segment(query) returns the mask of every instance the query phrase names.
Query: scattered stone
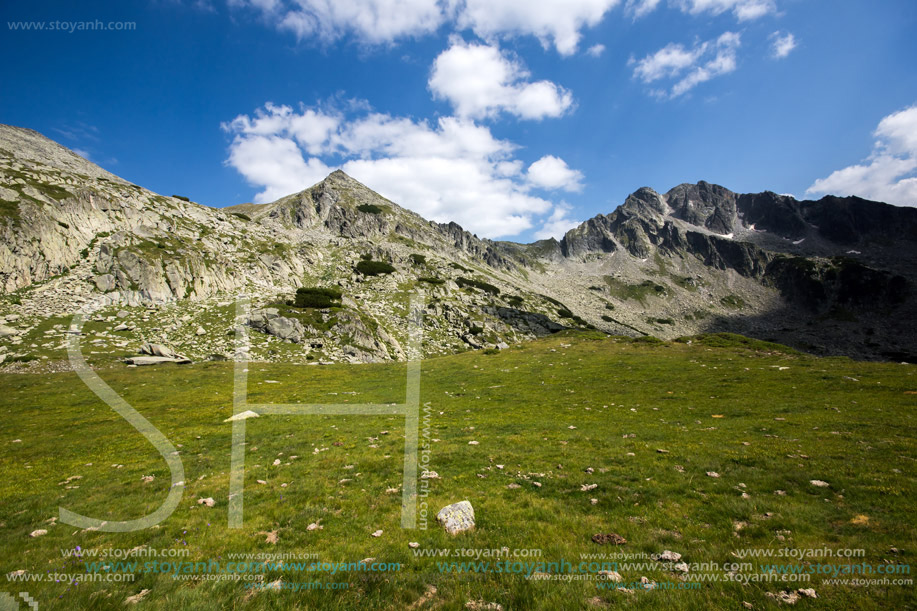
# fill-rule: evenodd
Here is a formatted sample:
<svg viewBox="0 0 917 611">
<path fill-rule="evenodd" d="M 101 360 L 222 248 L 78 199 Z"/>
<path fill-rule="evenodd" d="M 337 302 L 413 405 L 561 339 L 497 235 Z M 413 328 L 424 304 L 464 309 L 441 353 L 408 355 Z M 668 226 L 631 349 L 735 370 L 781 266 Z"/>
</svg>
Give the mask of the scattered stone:
<svg viewBox="0 0 917 611">
<path fill-rule="evenodd" d="M 236 414 L 231 417 L 224 420 L 223 422 L 230 422 L 248 419 L 249 418 L 255 418 L 259 417 L 259 414 L 250 410 L 249 410 Z"/>
<path fill-rule="evenodd" d="M 591 498 L 590 500 L 590 504 L 595 505 L 598 503 L 598 499 L 594 498 Z"/>
<path fill-rule="evenodd" d="M 479 443 L 480 442 L 472 440 L 474 441 L 468 441 L 468 445 L 479 445 Z"/>
<path fill-rule="evenodd" d="M 471 601 L 466 602 L 465 608 L 471 611 L 503 611 L 502 605 L 494 602 L 488 602 L 481 600 Z"/>
<path fill-rule="evenodd" d="M 426 588 L 424 594 L 417 600 L 408 607 L 408 609 L 415 609 L 421 607 L 431 600 L 436 594 L 438 590 L 435 586 L 429 584 L 424 587 Z"/>
<path fill-rule="evenodd" d="M 509 484 L 506 487 L 509 489 L 518 489 L 522 486 L 514 482 Z"/>
<path fill-rule="evenodd" d="M 39 529 L 32 531 L 29 536 L 33 538 L 34 538 L 46 535 L 48 531 L 44 529 Z"/>
<path fill-rule="evenodd" d="M 380 529 L 372 533 L 371 534 L 372 537 L 377 537 L 375 538 L 381 537 L 382 533 L 383 535 L 383 530 Z"/>
<path fill-rule="evenodd" d="M 198 326 L 195 332 L 196 336 L 201 336 L 206 335 L 206 331 L 202 326 Z"/>
<path fill-rule="evenodd" d="M 656 449 L 657 453 L 663 454 L 667 454 L 670 452 L 667 450 L 663 449 L 659 448 L 661 449 Z"/>
<path fill-rule="evenodd" d="M 435 471 L 425 471 L 427 470 L 423 471 L 421 475 L 421 479 L 440 479 L 440 478 L 439 474 Z"/>
<path fill-rule="evenodd" d="M 200 504 L 206 505 L 208 507 L 212 507 L 216 504 L 213 498 L 207 497 L 209 498 L 199 498 L 197 502 Z"/>
<path fill-rule="evenodd" d="M 621 535 L 614 533 L 599 533 L 593 535 L 591 538 L 592 542 L 601 545 L 607 544 L 618 545 L 623 545 L 627 543 L 626 539 Z"/>
<path fill-rule="evenodd" d="M 829 487 L 830 485 L 829 483 L 824 481 L 815 479 L 816 480 L 810 480 L 810 484 L 816 487 L 824 488 L 825 487 Z"/>
<path fill-rule="evenodd" d="M 794 605 L 799 600 L 799 596 L 796 592 L 782 591 L 778 593 L 769 592 L 765 593 L 765 596 L 778 602 L 790 605 Z"/>
<path fill-rule="evenodd" d="M 585 484 L 581 485 L 581 491 L 589 491 L 597 488 L 598 484 Z"/>
<path fill-rule="evenodd" d="M 309 531 L 322 530 L 323 526 L 316 522 L 315 522 L 308 525 L 306 530 Z"/>
<path fill-rule="evenodd" d="M 812 598 L 813 599 L 817 598 L 817 594 L 813 588 L 807 588 L 805 589 L 797 589 L 797 593 L 808 598 Z"/>
<path fill-rule="evenodd" d="M 719 478 L 720 476 L 717 472 L 711 471 L 709 471 L 705 473 L 708 477 L 715 478 Z"/>
<path fill-rule="evenodd" d="M 623 577 L 617 571 L 609 570 L 602 570 L 597 573 L 597 575 L 606 579 L 606 580 L 615 582 L 619 583 L 623 581 Z"/>
<path fill-rule="evenodd" d="M 668 550 L 664 550 L 661 554 L 656 555 L 654 558 L 657 562 L 678 562 L 683 556 L 679 553 Z"/>
<path fill-rule="evenodd" d="M 437 521 L 443 526 L 447 533 L 452 535 L 474 529 L 475 523 L 474 509 L 469 501 L 465 500 L 449 505 L 441 509 L 437 515 Z"/>
<path fill-rule="evenodd" d="M 147 589 L 142 589 L 138 594 L 125 598 L 124 604 L 136 604 L 140 602 L 143 598 L 147 596 L 151 590 Z"/>
<path fill-rule="evenodd" d="M 408 544 L 409 548 L 414 549 L 416 549 L 420 547 L 420 544 L 417 542 L 409 542 Z"/>
</svg>

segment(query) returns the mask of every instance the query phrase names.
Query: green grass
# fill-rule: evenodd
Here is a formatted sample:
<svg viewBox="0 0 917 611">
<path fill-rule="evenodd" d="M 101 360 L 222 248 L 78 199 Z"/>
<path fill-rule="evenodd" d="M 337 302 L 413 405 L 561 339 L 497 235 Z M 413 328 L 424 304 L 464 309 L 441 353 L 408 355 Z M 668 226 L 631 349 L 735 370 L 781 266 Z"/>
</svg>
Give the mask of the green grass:
<svg viewBox="0 0 917 611">
<path fill-rule="evenodd" d="M 637 284 L 629 284 L 610 276 L 605 276 L 604 279 L 609 287 L 611 295 L 621 299 L 634 300 L 644 304 L 648 297 L 665 297 L 667 292 L 664 286 L 650 280 L 646 280 Z"/>
<path fill-rule="evenodd" d="M 428 529 L 409 531 L 400 529 L 401 496 L 384 491 L 401 483 L 404 420 L 389 416 L 267 416 L 247 421 L 245 526 L 227 529 L 227 504 L 232 400 L 232 363 L 211 363 L 132 370 L 118 365 L 100 372 L 104 380 L 180 448 L 188 488 L 176 511 L 159 528 L 124 534 L 91 532 L 45 522 L 62 508 L 114 520 L 134 518 L 153 510 L 164 499 L 170 480 L 164 462 L 147 442 L 71 374 L 0 375 L 1 571 L 81 573 L 82 564 L 62 557 L 60 549 L 133 548 L 138 545 L 189 550 L 189 561 L 227 560 L 230 553 L 314 552 L 320 560 L 355 562 L 368 557 L 404 565 L 400 573 L 302 573 L 269 570 L 264 582 L 349 582 L 347 591 L 261 592 L 248 597 L 240 581 L 174 581 L 170 576 L 138 572 L 134 583 L 7 583 L 6 592 L 29 591 L 43 609 L 122 609 L 125 598 L 149 588 L 139 609 L 405 609 L 420 598 L 429 583 L 439 590 L 423 608 L 461 609 L 470 599 L 501 603 L 504 609 L 589 609 L 594 596 L 614 607 L 641 609 L 737 609 L 747 600 L 757 609 L 777 609 L 764 595 L 791 587 L 815 587 L 818 601 L 800 600 L 798 609 L 901 609 L 915 606 L 914 586 L 830 586 L 817 574 L 807 584 L 705 582 L 698 591 L 608 592 L 589 581 L 529 581 L 517 575 L 440 572 L 437 558 L 416 557 L 406 543 L 417 540 L 422 548 L 540 549 L 544 561 L 581 562 L 581 554 L 680 552 L 688 563 L 736 561 L 734 550 L 750 548 L 863 548 L 866 555 L 855 562 L 909 562 L 917 535 L 913 514 L 917 425 L 913 394 L 917 389 L 913 366 L 810 357 L 776 345 L 724 334 L 695 337 L 688 343 L 564 332 L 491 355 L 477 351 L 423 361 L 420 402 L 429 406 L 430 467 L 442 477 L 430 483 Z M 250 363 L 248 389 L 250 402 L 403 402 L 405 364 L 316 367 Z M 478 516 L 476 531 L 452 538 L 444 534 L 431 518 L 442 506 L 470 499 Z M 625 581 L 676 581 L 671 572 L 620 568 Z M 619 532 L 628 543 L 615 549 L 590 542 L 593 533 Z M 215 498 L 213 509 L 196 504 L 198 497 Z M 265 543 L 265 532 L 277 531 L 277 544 Z M 320 520 L 324 530 L 307 532 L 306 525 Z M 27 536 L 38 527 L 50 531 L 42 538 Z M 812 487 L 813 478 L 830 482 L 829 488 Z"/>
</svg>

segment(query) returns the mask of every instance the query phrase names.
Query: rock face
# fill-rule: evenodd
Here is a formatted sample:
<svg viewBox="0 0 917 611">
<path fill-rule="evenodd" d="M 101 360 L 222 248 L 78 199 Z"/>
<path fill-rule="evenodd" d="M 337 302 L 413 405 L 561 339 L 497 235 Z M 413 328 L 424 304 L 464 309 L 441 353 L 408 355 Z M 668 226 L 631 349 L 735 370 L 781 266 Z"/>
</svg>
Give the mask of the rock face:
<svg viewBox="0 0 917 611">
<path fill-rule="evenodd" d="M 480 239 L 456 224 L 428 222 L 337 170 L 314 186 L 271 203 L 214 209 L 177 197 L 165 197 L 124 181 L 33 131 L 0 125 L 0 294 L 0 345 L 12 360 L 47 340 L 30 334 L 41 321 L 92 304 L 95 309 L 111 308 L 104 319 L 120 334 L 117 347 L 134 349 L 151 338 L 170 342 L 193 359 L 236 352 L 228 331 L 243 323 L 270 337 L 254 358 L 304 358 L 316 362 L 365 362 L 408 359 L 407 294 L 424 293 L 424 349 L 428 355 L 505 346 L 577 326 L 623 335 L 651 335 L 668 339 L 697 333 L 728 331 L 786 343 L 817 353 L 912 360 L 917 337 L 917 211 L 850 197 L 803 201 L 770 192 L 740 195 L 713 183 L 681 184 L 663 194 L 645 186 L 632 193 L 617 209 L 591 218 L 561 237 L 525 244 Z M 334 288 L 344 296 L 339 307 L 294 311 L 283 308 L 299 287 Z M 254 308 L 248 321 L 229 321 L 234 295 L 249 294 Z M 355 272 L 365 258 L 390 264 L 396 271 L 376 277 Z M 172 305 L 201 314 L 193 321 L 167 314 Z"/>
<path fill-rule="evenodd" d="M 474 509 L 469 501 L 461 501 L 442 508 L 437 515 L 437 520 L 450 535 L 453 535 L 473 529 L 475 525 L 475 520 Z"/>
<path fill-rule="evenodd" d="M 278 310 L 273 308 L 253 311 L 250 315 L 247 324 L 253 328 L 281 339 L 295 343 L 301 343 L 306 333 L 302 323 L 296 319 L 283 317 L 278 314 Z"/>
</svg>

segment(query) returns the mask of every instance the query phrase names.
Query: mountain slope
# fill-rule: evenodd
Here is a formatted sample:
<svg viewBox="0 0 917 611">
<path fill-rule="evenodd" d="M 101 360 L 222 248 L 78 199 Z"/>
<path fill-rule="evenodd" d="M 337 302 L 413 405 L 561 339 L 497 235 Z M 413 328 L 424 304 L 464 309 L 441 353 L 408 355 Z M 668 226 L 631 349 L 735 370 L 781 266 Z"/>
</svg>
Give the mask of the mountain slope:
<svg viewBox="0 0 917 611">
<path fill-rule="evenodd" d="M 609 333 L 666 337 L 727 330 L 780 341 L 812 351 L 875 358 L 914 357 L 917 211 L 854 198 L 827 197 L 813 203 L 771 193 L 739 194 L 706 182 L 679 185 L 663 195 L 649 188 L 639 189 L 611 214 L 595 216 L 557 240 L 520 244 L 479 239 L 454 223 L 436 224 L 391 202 L 338 170 L 313 187 L 268 204 L 212 209 L 178 197 L 166 197 L 128 183 L 31 130 L 0 126 L 0 287 L 8 295 L 0 308 L 3 323 L 17 322 L 4 347 L 15 359 L 48 348 L 51 361 L 58 356 L 35 333 L 61 337 L 64 331 L 42 322 L 93 303 L 103 343 L 112 353 L 136 348 L 142 340 L 168 342 L 194 358 L 233 354 L 232 330 L 240 321 L 268 331 L 268 318 L 285 319 L 283 337 L 256 334 L 255 358 L 364 361 L 403 359 L 408 296 L 422 289 L 427 301 L 427 354 L 443 354 L 471 348 L 500 347 L 571 326 L 591 326 Z M 342 301 L 325 308 L 297 308 L 292 305 L 297 287 L 337 287 Z M 274 308 L 253 322 L 236 320 L 231 298 L 242 292 L 251 295 L 256 308 Z M 384 263 L 392 273 L 367 273 Z"/>
</svg>

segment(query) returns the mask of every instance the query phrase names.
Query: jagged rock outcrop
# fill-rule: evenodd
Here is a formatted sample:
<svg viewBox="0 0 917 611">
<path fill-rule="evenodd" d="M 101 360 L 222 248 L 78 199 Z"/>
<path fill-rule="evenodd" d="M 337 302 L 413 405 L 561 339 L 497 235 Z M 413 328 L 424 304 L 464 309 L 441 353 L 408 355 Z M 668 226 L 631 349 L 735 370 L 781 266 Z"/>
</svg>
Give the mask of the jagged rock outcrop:
<svg viewBox="0 0 917 611">
<path fill-rule="evenodd" d="M 435 353 L 504 346 L 571 327 L 594 327 L 610 333 L 671 337 L 711 330 L 736 331 L 824 351 L 865 356 L 912 354 L 904 345 L 917 339 L 917 314 L 913 284 L 917 276 L 917 211 L 859 199 L 830 197 L 808 202 L 773 193 L 738 194 L 713 183 L 681 184 L 663 194 L 645 186 L 632 194 L 615 210 L 591 218 L 562 236 L 525 245 L 481 239 L 454 223 L 432 223 L 390 201 L 338 170 L 310 188 L 272 202 L 212 209 L 180 197 L 165 197 L 128 183 L 32 131 L 0 125 L 0 293 L 0 353 L 49 343 L 33 335 L 42 320 L 87 306 L 112 326 L 110 333 L 97 341 L 124 347 L 140 340 L 170 341 L 194 359 L 234 353 L 232 307 L 235 295 L 249 294 L 255 307 L 247 325 L 284 341 L 261 342 L 257 358 L 302 358 L 317 362 L 405 359 L 408 331 L 407 294 L 425 294 L 425 350 Z M 302 286 L 333 288 L 342 300 L 327 308 L 293 308 L 295 290 Z M 356 271 L 363 258 L 393 266 L 374 275 Z M 859 337 L 852 321 L 869 319 L 869 338 Z M 111 316 L 114 308 L 127 308 L 124 319 Z M 196 315 L 173 313 L 173 306 Z"/>
</svg>

